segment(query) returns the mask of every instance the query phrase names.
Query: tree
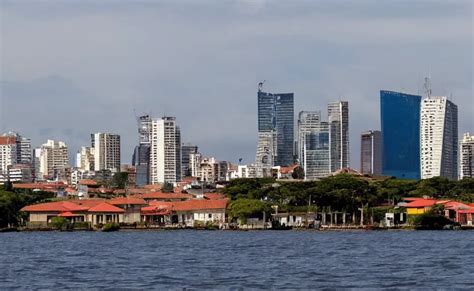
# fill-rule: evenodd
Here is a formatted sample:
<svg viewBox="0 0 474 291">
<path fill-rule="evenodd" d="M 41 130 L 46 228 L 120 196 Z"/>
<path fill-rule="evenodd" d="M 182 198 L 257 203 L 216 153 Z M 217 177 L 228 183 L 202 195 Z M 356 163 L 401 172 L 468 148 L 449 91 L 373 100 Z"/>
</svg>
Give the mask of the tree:
<svg viewBox="0 0 474 291">
<path fill-rule="evenodd" d="M 172 193 L 174 192 L 174 188 L 173 184 L 169 183 L 170 182 L 166 182 L 162 185 L 161 190 L 164 193 Z"/>
<path fill-rule="evenodd" d="M 128 173 L 126 172 L 117 172 L 119 173 L 115 173 L 112 179 L 112 185 L 114 188 L 123 189 L 127 186 L 128 182 Z"/>
<path fill-rule="evenodd" d="M 300 166 L 296 167 L 293 171 L 292 176 L 293 179 L 303 180 L 305 177 L 304 169 Z"/>
<path fill-rule="evenodd" d="M 229 210 L 229 215 L 231 219 L 240 219 L 245 224 L 247 218 L 254 216 L 261 216 L 265 212 L 270 213 L 271 209 L 269 205 L 262 201 L 254 199 L 238 199 L 230 203 Z"/>
</svg>

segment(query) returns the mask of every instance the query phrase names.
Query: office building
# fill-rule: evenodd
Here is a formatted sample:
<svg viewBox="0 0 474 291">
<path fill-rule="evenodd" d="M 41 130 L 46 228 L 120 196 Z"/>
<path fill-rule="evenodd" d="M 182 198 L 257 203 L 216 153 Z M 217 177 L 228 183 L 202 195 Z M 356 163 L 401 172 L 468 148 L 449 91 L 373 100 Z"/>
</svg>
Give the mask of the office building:
<svg viewBox="0 0 474 291">
<path fill-rule="evenodd" d="M 108 133 L 96 133 L 91 135 L 91 147 L 94 148 L 94 170 L 97 171 L 105 170 L 109 170 L 113 172 L 119 172 L 121 163 L 120 142 L 120 135 Z"/>
<path fill-rule="evenodd" d="M 360 163 L 361 167 L 359 172 L 363 174 L 373 175 L 377 176 L 382 174 L 382 159 L 381 136 L 381 132 L 377 130 L 370 130 L 361 134 L 361 159 Z"/>
<path fill-rule="evenodd" d="M 380 94 L 381 129 L 382 145 L 382 174 L 385 176 L 392 176 L 402 179 L 420 179 L 420 110 L 421 96 L 382 90 Z"/>
<path fill-rule="evenodd" d="M 305 180 L 312 180 L 329 176 L 331 172 L 330 161 L 329 126 L 328 122 L 321 122 L 321 113 L 318 111 L 300 111 L 298 118 L 298 157 L 300 164 L 304 171 L 305 175 Z"/>
<path fill-rule="evenodd" d="M 172 184 L 181 180 L 181 137 L 180 128 L 177 126 L 175 117 L 164 117 L 160 119 L 153 119 L 151 125 L 151 139 L 150 162 L 150 182 L 153 184 L 168 182 Z"/>
<path fill-rule="evenodd" d="M 66 171 L 68 167 L 69 163 L 68 148 L 64 142 L 60 141 L 49 140 L 41 146 L 40 150 L 35 153 L 39 153 L 39 165 L 37 177 L 39 179 L 43 179 L 58 180 L 66 178 Z"/>
<path fill-rule="evenodd" d="M 182 173 L 183 177 L 190 176 L 192 175 L 192 171 L 190 165 L 190 158 L 191 154 L 195 154 L 198 153 L 198 146 L 190 144 L 183 144 L 182 147 Z"/>
<path fill-rule="evenodd" d="M 81 147 L 81 149 L 77 152 L 76 157 L 76 168 L 78 168 L 78 170 L 85 171 L 94 171 L 95 163 L 94 159 L 95 149 L 90 147 Z"/>
<path fill-rule="evenodd" d="M 136 182 L 135 180 L 137 186 L 142 186 L 150 183 L 150 158 L 151 138 L 152 118 L 148 115 L 143 115 L 137 118 L 138 123 L 139 143 L 135 148 L 132 159 L 132 165 L 135 166 L 136 176 Z"/>
<path fill-rule="evenodd" d="M 421 179 L 426 179 L 439 176 L 454 180 L 458 179 L 458 168 L 457 164 L 458 160 L 458 113 L 457 106 L 446 97 L 437 97 L 429 96 L 422 99 L 421 106 L 420 136 L 420 147 Z"/>
<path fill-rule="evenodd" d="M 337 102 L 328 103 L 328 117 L 330 136 L 329 135 L 330 149 L 330 158 L 331 172 L 335 172 L 340 169 L 348 168 L 350 167 L 349 146 L 349 110 L 347 101 L 341 101 Z"/>
<path fill-rule="evenodd" d="M 261 159 L 260 153 L 265 152 L 264 147 L 275 152 L 267 154 L 273 157 L 273 162 L 272 166 L 285 166 L 293 164 L 294 160 L 294 93 L 280 93 L 274 94 L 261 91 L 261 84 L 259 84 L 258 96 L 258 130 L 259 136 L 257 148 L 257 165 Z M 275 140 L 269 142 L 268 140 L 269 136 Z M 268 148 L 269 143 L 274 145 Z"/>
<path fill-rule="evenodd" d="M 17 146 L 16 137 L 8 135 L 6 136 L 0 136 L 0 175 L 7 176 L 8 174 L 9 167 L 16 164 L 17 156 Z"/>
<path fill-rule="evenodd" d="M 459 152 L 460 156 L 459 162 L 460 164 L 459 179 L 468 178 L 474 178 L 474 136 L 469 134 L 470 133 L 465 133 L 462 140 L 460 144 L 460 148 Z"/>
</svg>

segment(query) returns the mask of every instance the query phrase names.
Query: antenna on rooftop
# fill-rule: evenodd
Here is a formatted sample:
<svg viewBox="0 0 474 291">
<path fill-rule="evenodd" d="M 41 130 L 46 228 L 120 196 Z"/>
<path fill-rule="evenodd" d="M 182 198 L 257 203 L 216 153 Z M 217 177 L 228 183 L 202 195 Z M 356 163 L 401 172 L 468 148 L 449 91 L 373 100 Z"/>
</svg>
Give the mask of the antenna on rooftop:
<svg viewBox="0 0 474 291">
<path fill-rule="evenodd" d="M 425 77 L 424 87 L 425 93 L 428 98 L 430 98 L 432 93 L 431 84 L 431 77 L 429 76 L 427 77 Z"/>
<path fill-rule="evenodd" d="M 264 81 L 258 83 L 258 91 L 261 92 L 264 84 L 266 80 L 262 80 Z"/>
</svg>

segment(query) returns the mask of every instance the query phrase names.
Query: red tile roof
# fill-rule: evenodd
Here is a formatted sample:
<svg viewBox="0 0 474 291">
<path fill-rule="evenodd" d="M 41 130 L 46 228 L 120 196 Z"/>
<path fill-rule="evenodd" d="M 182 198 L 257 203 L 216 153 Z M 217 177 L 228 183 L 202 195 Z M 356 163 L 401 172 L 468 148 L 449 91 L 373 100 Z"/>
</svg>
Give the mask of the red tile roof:
<svg viewBox="0 0 474 291">
<path fill-rule="evenodd" d="M 105 202 L 105 199 L 102 199 L 98 198 L 96 199 L 82 199 L 68 200 L 72 203 L 85 207 L 90 208 L 97 205 L 102 203 Z"/>
<path fill-rule="evenodd" d="M 172 203 L 174 204 L 173 210 L 178 211 L 189 211 L 196 210 L 219 209 L 223 209 L 227 208 L 228 200 L 229 199 L 222 199 L 218 200 L 191 200 L 176 202 Z"/>
<path fill-rule="evenodd" d="M 206 199 L 212 200 L 223 199 L 227 197 L 224 194 L 220 193 L 205 193 L 204 196 Z"/>
<path fill-rule="evenodd" d="M 92 186 L 97 186 L 97 182 L 91 179 L 82 179 L 77 182 L 81 185 Z"/>
<path fill-rule="evenodd" d="M 68 211 L 64 212 L 63 212 L 58 215 L 58 216 L 63 217 L 76 217 L 79 215 Z"/>
<path fill-rule="evenodd" d="M 134 197 L 118 197 L 110 200 L 109 203 L 115 205 L 135 205 L 133 204 L 140 205 L 145 205 L 147 204 L 143 199 Z"/>
<path fill-rule="evenodd" d="M 296 164 L 289 166 L 285 167 L 281 167 L 280 169 L 280 173 L 283 174 L 288 174 L 294 171 L 294 169 L 296 169 L 299 165 L 297 164 Z"/>
<path fill-rule="evenodd" d="M 13 184 L 13 188 L 20 189 L 32 189 L 51 190 L 55 190 L 59 187 L 64 187 L 67 185 L 61 182 L 54 182 L 52 183 L 15 183 Z"/>
<path fill-rule="evenodd" d="M 90 208 L 88 211 L 90 212 L 109 213 L 121 213 L 125 212 L 124 210 L 120 208 L 110 204 L 106 202 L 103 202 L 99 204 Z"/>
<path fill-rule="evenodd" d="M 404 207 L 409 208 L 415 208 L 428 207 L 432 206 L 436 204 L 445 204 L 449 202 L 449 200 L 444 200 L 426 199 L 417 199 L 404 205 Z"/>
<path fill-rule="evenodd" d="M 146 199 L 158 199 L 165 200 L 170 199 L 174 200 L 179 199 L 189 199 L 193 198 L 193 196 L 189 194 L 181 193 L 173 193 L 153 192 L 149 192 L 151 193 L 147 193 L 140 195 L 141 198 Z"/>
<path fill-rule="evenodd" d="M 88 207 L 77 205 L 77 204 L 66 201 L 56 201 L 58 202 L 40 203 L 42 204 L 29 205 L 22 208 L 21 211 L 32 212 L 56 212 L 79 211 L 87 211 Z"/>
<path fill-rule="evenodd" d="M 16 143 L 16 137 L 12 136 L 0 136 L 0 145 L 11 145 Z"/>
</svg>

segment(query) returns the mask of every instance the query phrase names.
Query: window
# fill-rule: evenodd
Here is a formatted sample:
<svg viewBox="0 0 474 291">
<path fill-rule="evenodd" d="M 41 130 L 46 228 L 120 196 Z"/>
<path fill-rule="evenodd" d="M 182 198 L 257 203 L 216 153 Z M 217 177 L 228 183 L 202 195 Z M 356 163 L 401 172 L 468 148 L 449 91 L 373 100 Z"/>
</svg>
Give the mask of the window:
<svg viewBox="0 0 474 291">
<path fill-rule="evenodd" d="M 212 218 L 212 214 L 208 214 L 208 218 Z"/>
</svg>

